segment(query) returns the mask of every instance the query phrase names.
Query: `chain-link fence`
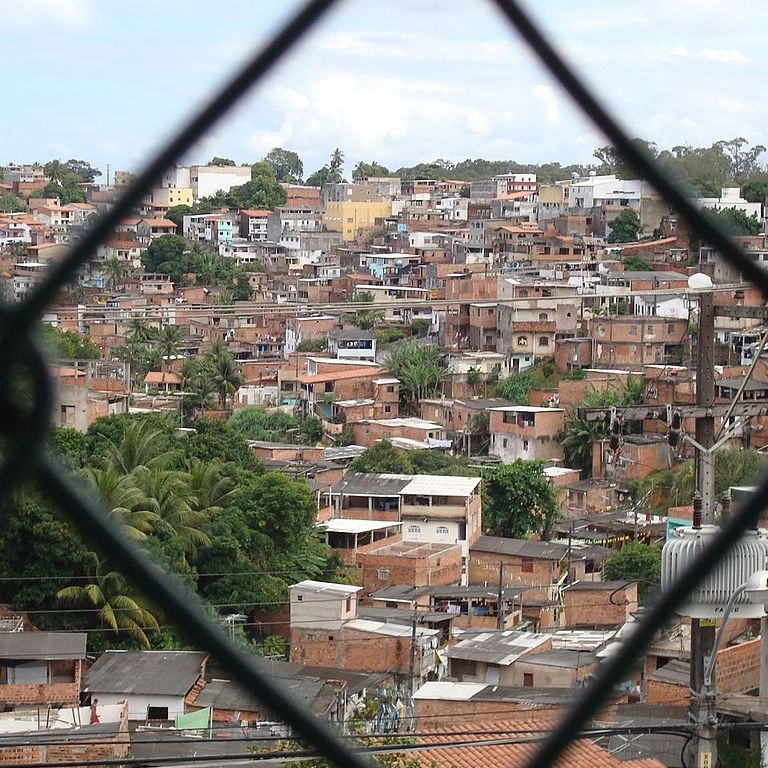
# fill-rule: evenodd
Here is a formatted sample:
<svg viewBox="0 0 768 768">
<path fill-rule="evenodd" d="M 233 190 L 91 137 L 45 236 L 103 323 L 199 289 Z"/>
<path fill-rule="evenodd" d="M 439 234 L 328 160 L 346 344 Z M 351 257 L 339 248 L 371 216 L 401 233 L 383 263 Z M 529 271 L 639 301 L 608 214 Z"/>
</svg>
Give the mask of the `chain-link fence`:
<svg viewBox="0 0 768 768">
<path fill-rule="evenodd" d="M 111 208 L 20 305 L 1 307 L 0 429 L 3 439 L 3 463 L 0 469 L 0 499 L 6 498 L 21 480 L 32 480 L 120 567 L 127 576 L 156 602 L 193 643 L 207 650 L 276 714 L 336 765 L 364 767 L 367 761 L 292 701 L 275 680 L 262 674 L 250 658 L 229 642 L 221 629 L 211 622 L 199 601 L 175 578 L 161 572 L 133 543 L 122 538 L 100 502 L 84 494 L 70 476 L 45 453 L 44 447 L 52 403 L 52 387 L 45 358 L 32 333 L 39 316 L 126 215 L 137 205 L 166 168 L 175 162 L 258 81 L 335 5 L 334 0 L 311 0 L 275 36 L 271 42 L 246 63 L 224 88 L 162 149 Z M 561 724 L 549 735 L 529 764 L 538 768 L 550 766 L 596 712 L 666 619 L 748 528 L 755 526 L 768 490 L 766 481 L 732 516 L 708 549 L 654 604 L 616 654 L 605 663 L 595 681 L 579 695 Z M 493 0 L 500 12 L 640 177 L 647 179 L 678 213 L 688 220 L 722 256 L 736 267 L 768 297 L 768 274 L 752 261 L 708 218 L 701 215 L 679 188 L 629 138 L 595 96 L 560 57 L 522 8 L 511 0 Z"/>
</svg>

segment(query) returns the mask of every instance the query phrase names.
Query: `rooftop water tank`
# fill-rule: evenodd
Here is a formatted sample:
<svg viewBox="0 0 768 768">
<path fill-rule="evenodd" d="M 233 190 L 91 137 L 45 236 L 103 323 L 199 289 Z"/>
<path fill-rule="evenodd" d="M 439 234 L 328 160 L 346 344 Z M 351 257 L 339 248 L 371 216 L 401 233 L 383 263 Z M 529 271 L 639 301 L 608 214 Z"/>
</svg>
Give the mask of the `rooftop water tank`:
<svg viewBox="0 0 768 768">
<path fill-rule="evenodd" d="M 748 530 L 690 595 L 685 603 L 677 609 L 679 614 L 699 619 L 714 619 L 721 616 L 730 597 L 737 588 L 745 584 L 751 575 L 768 567 L 768 538 L 756 530 Z M 666 590 L 712 541 L 721 529 L 714 525 L 703 525 L 699 528 L 681 527 L 670 533 L 670 538 L 665 544 L 662 551 L 661 578 L 662 590 Z M 738 598 L 733 607 L 732 614 L 744 618 L 758 618 L 764 615 L 764 606 L 750 603 L 746 593 Z"/>
</svg>

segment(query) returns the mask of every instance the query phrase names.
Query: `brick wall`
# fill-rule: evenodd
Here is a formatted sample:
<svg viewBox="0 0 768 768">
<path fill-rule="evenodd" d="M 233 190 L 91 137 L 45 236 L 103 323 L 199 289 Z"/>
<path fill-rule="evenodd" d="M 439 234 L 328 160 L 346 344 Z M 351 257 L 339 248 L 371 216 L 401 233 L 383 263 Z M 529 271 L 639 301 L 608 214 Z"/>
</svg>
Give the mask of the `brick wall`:
<svg viewBox="0 0 768 768">
<path fill-rule="evenodd" d="M 630 613 L 636 610 L 638 605 L 637 594 L 637 584 L 628 585 L 613 592 L 600 587 L 599 582 L 594 590 L 579 584 L 580 588 L 564 590 L 563 595 L 566 625 L 570 627 L 581 626 L 608 626 L 621 624 L 628 620 Z"/>
<path fill-rule="evenodd" d="M 64 683 L 34 684 L 12 684 L 0 686 L 0 703 L 12 707 L 41 704 L 59 704 L 69 706 L 78 706 L 80 686 L 78 682 Z"/>
<path fill-rule="evenodd" d="M 717 658 L 716 677 L 718 690 L 727 693 L 744 693 L 759 686 L 760 648 L 760 638 L 723 649 L 718 652 Z"/>
<path fill-rule="evenodd" d="M 293 629 L 291 635 L 290 661 L 311 666 L 334 666 L 340 669 L 355 671 L 385 672 L 389 671 L 407 673 L 410 661 L 410 637 L 398 637 L 386 636 L 346 629 L 340 631 L 324 630 L 314 630 L 310 631 Z"/>
<path fill-rule="evenodd" d="M 759 683 L 760 651 L 760 637 L 750 641 L 722 649 L 718 652 L 716 668 L 716 688 L 719 693 L 744 693 L 758 687 Z M 689 697 L 688 685 L 680 685 L 652 680 L 648 680 L 647 691 L 647 699 L 648 703 L 687 704 Z"/>
<path fill-rule="evenodd" d="M 90 762 L 113 760 L 126 757 L 130 750 L 130 739 L 128 731 L 127 704 L 121 712 L 121 717 L 117 733 L 113 735 L 106 735 L 102 732 L 91 735 L 81 735 L 75 740 L 67 741 L 66 732 L 58 732 L 63 735 L 56 743 L 31 745 L 17 745 L 6 747 L 0 747 L 0 764 L 24 764 Z M 89 727 L 84 725 L 81 733 Z"/>
</svg>

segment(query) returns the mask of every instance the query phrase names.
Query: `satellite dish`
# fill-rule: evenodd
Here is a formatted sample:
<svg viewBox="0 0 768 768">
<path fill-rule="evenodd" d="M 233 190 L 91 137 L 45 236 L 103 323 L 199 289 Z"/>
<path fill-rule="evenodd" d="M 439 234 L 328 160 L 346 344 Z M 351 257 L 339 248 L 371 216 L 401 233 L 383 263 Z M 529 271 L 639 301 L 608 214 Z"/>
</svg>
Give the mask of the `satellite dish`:
<svg viewBox="0 0 768 768">
<path fill-rule="evenodd" d="M 693 273 L 688 279 L 688 287 L 693 290 L 704 290 L 712 287 L 713 283 L 711 278 L 706 273 Z"/>
</svg>

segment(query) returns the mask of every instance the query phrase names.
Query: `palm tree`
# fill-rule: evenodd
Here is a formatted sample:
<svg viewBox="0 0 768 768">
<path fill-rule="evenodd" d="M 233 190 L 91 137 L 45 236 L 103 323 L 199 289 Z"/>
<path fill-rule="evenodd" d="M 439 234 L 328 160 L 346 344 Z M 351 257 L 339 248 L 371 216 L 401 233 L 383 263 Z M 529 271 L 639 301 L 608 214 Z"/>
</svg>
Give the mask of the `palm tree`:
<svg viewBox="0 0 768 768">
<path fill-rule="evenodd" d="M 146 600 L 135 592 L 120 573 L 110 568 L 106 560 L 99 560 L 94 553 L 95 568 L 92 583 L 65 587 L 57 592 L 56 597 L 63 602 L 75 605 L 83 605 L 98 609 L 98 619 L 100 624 L 112 630 L 115 634 L 124 633 L 137 640 L 146 648 L 150 648 L 150 643 L 146 631 L 159 629 L 159 624 L 155 616 L 147 606 Z"/>
<path fill-rule="evenodd" d="M 122 475 L 111 465 L 103 469 L 87 468 L 87 476 L 97 491 L 107 503 L 110 510 L 109 517 L 116 521 L 125 536 L 133 540 L 144 540 L 152 531 L 155 523 L 159 518 L 151 509 L 151 504 L 144 494 L 136 485 L 131 475 Z"/>
<path fill-rule="evenodd" d="M 183 339 L 183 334 L 181 328 L 176 325 L 169 324 L 163 326 L 157 338 L 157 345 L 163 362 L 163 366 L 167 368 L 168 364 L 179 354 L 180 346 Z"/>
<path fill-rule="evenodd" d="M 198 545 L 208 546 L 211 539 L 199 529 L 208 518 L 207 510 L 197 508 L 193 496 L 189 475 L 184 472 L 140 466 L 131 473 L 137 485 L 149 500 L 153 510 L 159 518 L 172 529 L 185 555 L 192 555 L 196 552 Z"/>
<path fill-rule="evenodd" d="M 145 343 L 154 339 L 157 334 L 157 330 L 151 326 L 146 318 L 137 314 L 133 314 L 128 322 L 128 333 L 127 335 L 128 341 L 135 343 Z"/>
<path fill-rule="evenodd" d="M 111 256 L 104 261 L 102 268 L 103 273 L 111 290 L 115 290 L 117 285 L 123 282 L 128 273 L 126 262 L 120 259 L 116 256 Z"/>
<path fill-rule="evenodd" d="M 344 154 L 337 146 L 332 153 L 329 165 L 329 181 L 336 182 L 340 182 L 342 179 L 342 170 L 344 162 Z"/>
<path fill-rule="evenodd" d="M 67 175 L 68 170 L 62 162 L 58 160 L 52 160 L 44 165 L 43 170 L 46 177 L 54 184 L 62 184 Z"/>
<path fill-rule="evenodd" d="M 163 432 L 148 421 L 131 421 L 126 426 L 119 444 L 110 441 L 107 450 L 107 465 L 112 467 L 118 475 L 129 475 L 138 467 L 143 466 L 151 468 L 165 468 L 175 457 L 175 453 L 166 449 L 165 442 L 162 438 Z"/>
<path fill-rule="evenodd" d="M 217 339 L 205 353 L 205 367 L 217 396 L 220 408 L 225 410 L 227 403 L 227 398 L 233 395 L 242 383 L 243 378 L 237 366 L 234 356 L 224 342 Z"/>
<path fill-rule="evenodd" d="M 192 494 L 191 506 L 199 512 L 203 512 L 209 516 L 223 509 L 232 499 L 236 491 L 236 484 L 233 478 L 225 474 L 221 464 L 217 462 L 204 462 L 196 458 L 191 458 L 188 472 L 189 484 Z"/>
</svg>

